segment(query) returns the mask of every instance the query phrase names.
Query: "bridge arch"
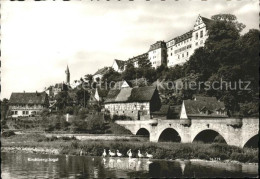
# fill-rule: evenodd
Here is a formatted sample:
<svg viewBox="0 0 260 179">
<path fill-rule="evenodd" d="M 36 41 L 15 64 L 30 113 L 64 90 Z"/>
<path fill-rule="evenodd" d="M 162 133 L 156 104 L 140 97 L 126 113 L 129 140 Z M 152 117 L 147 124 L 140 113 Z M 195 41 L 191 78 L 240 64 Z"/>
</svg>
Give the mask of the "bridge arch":
<svg viewBox="0 0 260 179">
<path fill-rule="evenodd" d="M 246 141 L 245 140 L 245 145 L 244 143 L 242 147 L 245 148 L 243 147 L 254 148 L 258 148 L 259 140 L 259 135 L 257 134 L 255 135 Z"/>
<path fill-rule="evenodd" d="M 150 137 L 150 132 L 145 128 L 141 128 L 137 130 L 139 131 L 136 132 L 136 135 L 141 135 L 145 136 Z"/>
<path fill-rule="evenodd" d="M 167 128 L 163 130 L 160 134 L 158 140 L 158 142 L 181 142 L 181 138 L 179 134 L 175 129 L 171 128 Z"/>
<path fill-rule="evenodd" d="M 217 131 L 212 129 L 207 129 L 200 131 L 196 134 L 192 140 L 192 142 L 197 142 L 195 141 L 199 142 L 200 141 L 204 143 L 215 143 L 213 142 L 222 143 L 226 143 L 227 145 L 227 140 L 225 139 L 223 135 L 219 134 L 221 133 Z"/>
</svg>

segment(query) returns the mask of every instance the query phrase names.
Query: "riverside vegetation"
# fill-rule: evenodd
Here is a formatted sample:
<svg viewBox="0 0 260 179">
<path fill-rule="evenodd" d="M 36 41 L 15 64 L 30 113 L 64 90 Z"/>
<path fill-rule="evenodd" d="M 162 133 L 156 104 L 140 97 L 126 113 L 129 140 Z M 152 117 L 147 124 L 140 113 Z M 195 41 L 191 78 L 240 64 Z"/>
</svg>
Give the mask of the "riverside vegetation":
<svg viewBox="0 0 260 179">
<path fill-rule="evenodd" d="M 12 135 L 8 137 L 3 137 L 1 140 L 3 149 L 8 147 L 17 148 L 34 148 L 57 149 L 60 154 L 79 155 L 81 150 L 84 155 L 93 156 L 101 156 L 104 149 L 113 151 L 118 150 L 126 156 L 126 152 L 130 149 L 132 149 L 133 157 L 137 157 L 137 153 L 139 149 L 143 153 L 147 152 L 152 154 L 155 159 L 202 159 L 209 160 L 212 158 L 219 158 L 222 160 L 233 160 L 241 162 L 258 163 L 258 150 L 256 149 L 246 148 L 242 149 L 238 147 L 233 146 L 229 146 L 225 144 L 216 143 L 210 144 L 196 143 L 188 144 L 168 142 L 162 142 L 156 143 L 146 142 L 135 140 L 130 141 L 128 140 L 102 141 L 89 140 L 81 141 L 73 137 L 63 137 L 59 138 L 55 137 L 46 137 L 41 134 L 23 134 L 19 135 Z"/>
</svg>

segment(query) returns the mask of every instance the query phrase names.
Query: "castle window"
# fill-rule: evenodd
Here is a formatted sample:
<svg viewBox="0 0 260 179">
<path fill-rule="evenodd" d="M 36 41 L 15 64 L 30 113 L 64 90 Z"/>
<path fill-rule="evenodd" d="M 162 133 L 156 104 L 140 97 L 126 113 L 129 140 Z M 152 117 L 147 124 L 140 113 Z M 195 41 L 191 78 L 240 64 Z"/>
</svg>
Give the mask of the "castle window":
<svg viewBox="0 0 260 179">
<path fill-rule="evenodd" d="M 178 54 L 178 58 L 179 60 L 179 56 Z"/>
<path fill-rule="evenodd" d="M 172 57 L 172 52 L 171 55 Z"/>
<path fill-rule="evenodd" d="M 202 39 L 203 35 L 203 30 L 201 30 L 200 32 L 200 36 Z"/>
<path fill-rule="evenodd" d="M 203 44 L 203 40 L 202 41 L 201 39 L 200 44 Z"/>
<path fill-rule="evenodd" d="M 198 38 L 198 31 L 196 34 L 196 41 Z"/>
<path fill-rule="evenodd" d="M 196 46 L 198 46 L 198 42 L 196 42 Z"/>
<path fill-rule="evenodd" d="M 182 54 L 182 57 L 184 57 L 184 54 Z"/>
<path fill-rule="evenodd" d="M 189 54 L 187 51 L 187 58 Z"/>
</svg>

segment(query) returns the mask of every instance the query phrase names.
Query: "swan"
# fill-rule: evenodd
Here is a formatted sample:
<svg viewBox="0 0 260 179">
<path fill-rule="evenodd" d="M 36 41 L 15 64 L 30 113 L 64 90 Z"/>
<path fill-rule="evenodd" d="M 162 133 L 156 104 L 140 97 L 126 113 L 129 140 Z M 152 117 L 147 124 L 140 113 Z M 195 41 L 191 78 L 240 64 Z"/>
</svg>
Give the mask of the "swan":
<svg viewBox="0 0 260 179">
<path fill-rule="evenodd" d="M 148 165 L 154 162 L 148 160 L 147 163 Z"/>
<path fill-rule="evenodd" d="M 117 150 L 116 153 L 118 157 L 121 157 L 122 155 L 123 154 L 118 151 L 120 150 Z"/>
<path fill-rule="evenodd" d="M 106 155 L 106 150 L 104 148 L 104 151 L 102 155 L 104 157 L 106 157 L 107 153 Z"/>
<path fill-rule="evenodd" d="M 148 154 L 146 151 L 146 156 L 149 158 L 153 158 L 153 155 L 152 154 Z"/>
<path fill-rule="evenodd" d="M 111 157 L 115 156 L 115 153 L 114 153 L 109 150 L 109 154 Z"/>
<path fill-rule="evenodd" d="M 132 153 L 130 148 L 127 153 L 127 154 L 129 157 L 130 159 L 132 157 Z"/>
<path fill-rule="evenodd" d="M 138 157 L 140 158 L 144 157 L 143 156 L 140 151 L 139 149 L 138 152 Z"/>
<path fill-rule="evenodd" d="M 80 151 L 80 156 L 84 155 L 83 154 L 83 150 Z"/>
</svg>

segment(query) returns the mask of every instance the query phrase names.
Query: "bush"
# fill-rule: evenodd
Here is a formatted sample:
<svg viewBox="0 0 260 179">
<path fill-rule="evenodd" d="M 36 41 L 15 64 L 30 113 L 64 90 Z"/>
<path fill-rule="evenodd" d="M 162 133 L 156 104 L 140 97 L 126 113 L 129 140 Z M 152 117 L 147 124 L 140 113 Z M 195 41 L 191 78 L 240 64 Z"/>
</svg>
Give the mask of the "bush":
<svg viewBox="0 0 260 179">
<path fill-rule="evenodd" d="M 71 116 L 74 112 L 74 111 L 73 107 L 69 106 L 68 105 L 65 109 L 65 114 L 70 114 Z"/>
<path fill-rule="evenodd" d="M 15 135 L 14 131 L 5 131 L 2 133 L 2 137 L 9 137 Z"/>
</svg>

